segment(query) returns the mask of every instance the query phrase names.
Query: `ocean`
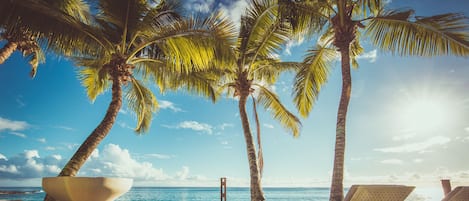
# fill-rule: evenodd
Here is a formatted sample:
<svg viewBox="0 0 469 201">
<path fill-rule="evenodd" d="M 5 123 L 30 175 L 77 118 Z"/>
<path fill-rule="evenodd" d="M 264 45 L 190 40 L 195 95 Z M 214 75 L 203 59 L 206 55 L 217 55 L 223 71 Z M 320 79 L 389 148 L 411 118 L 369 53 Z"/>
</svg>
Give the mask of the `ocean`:
<svg viewBox="0 0 469 201">
<path fill-rule="evenodd" d="M 220 201 L 220 189 L 215 187 L 135 187 L 115 201 Z M 329 188 L 264 188 L 266 200 L 271 201 L 328 201 L 329 192 Z M 10 187 L 6 188 L 0 187 L 0 192 L 9 191 L 27 192 L 28 193 L 10 194 L 4 194 L 0 193 L 0 201 L 19 201 L 42 201 L 45 195 L 45 194 L 40 187 L 33 187 L 27 188 L 23 187 L 15 188 Z M 407 201 L 438 201 L 442 199 L 442 194 L 441 189 L 417 189 L 408 197 Z M 249 188 L 227 187 L 227 201 L 248 201 L 250 197 Z"/>
</svg>

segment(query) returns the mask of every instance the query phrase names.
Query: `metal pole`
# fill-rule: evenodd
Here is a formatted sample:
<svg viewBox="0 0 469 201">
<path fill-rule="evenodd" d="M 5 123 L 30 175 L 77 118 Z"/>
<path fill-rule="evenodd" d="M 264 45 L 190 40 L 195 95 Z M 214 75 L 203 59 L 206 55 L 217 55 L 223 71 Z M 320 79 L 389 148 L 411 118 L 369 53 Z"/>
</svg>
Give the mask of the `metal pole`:
<svg viewBox="0 0 469 201">
<path fill-rule="evenodd" d="M 227 200 L 226 195 L 226 179 L 227 178 L 224 177 L 220 178 L 220 201 L 225 201 Z"/>
</svg>

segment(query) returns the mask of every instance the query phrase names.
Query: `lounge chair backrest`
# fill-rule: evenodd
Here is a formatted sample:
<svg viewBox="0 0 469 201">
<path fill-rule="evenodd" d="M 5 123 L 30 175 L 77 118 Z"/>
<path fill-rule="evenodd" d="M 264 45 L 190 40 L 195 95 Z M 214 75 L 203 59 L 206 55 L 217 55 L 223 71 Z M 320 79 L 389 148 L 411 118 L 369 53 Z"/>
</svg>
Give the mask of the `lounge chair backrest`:
<svg viewBox="0 0 469 201">
<path fill-rule="evenodd" d="M 404 201 L 408 196 L 414 189 L 414 186 L 392 185 L 353 185 L 348 192 L 345 198 L 345 201 L 400 201 Z"/>
<path fill-rule="evenodd" d="M 442 201 L 468 201 L 469 199 L 469 186 L 458 186 L 449 193 Z"/>
</svg>

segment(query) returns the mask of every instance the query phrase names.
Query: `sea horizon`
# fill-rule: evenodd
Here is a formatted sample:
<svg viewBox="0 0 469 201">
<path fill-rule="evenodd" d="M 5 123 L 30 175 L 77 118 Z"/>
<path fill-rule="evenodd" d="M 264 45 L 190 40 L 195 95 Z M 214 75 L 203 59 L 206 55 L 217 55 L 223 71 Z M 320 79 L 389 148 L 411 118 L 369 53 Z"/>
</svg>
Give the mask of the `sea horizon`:
<svg viewBox="0 0 469 201">
<path fill-rule="evenodd" d="M 128 192 L 117 199 L 116 201 L 203 201 L 214 201 L 220 199 L 220 187 L 189 187 L 161 186 L 157 187 L 143 186 L 133 186 Z M 329 197 L 329 187 L 264 187 L 263 189 L 267 200 L 278 201 L 286 201 L 290 200 L 301 201 L 326 201 Z M 0 201 L 14 200 L 31 201 L 39 201 L 43 200 L 45 193 L 41 187 L 0 187 L 0 192 L 11 191 L 24 191 L 24 194 L 4 194 L 0 193 Z M 442 192 L 441 188 L 431 187 L 425 188 L 416 188 L 406 200 L 407 201 L 438 201 L 442 199 Z M 249 187 L 227 187 L 227 200 L 234 201 L 242 201 L 249 200 Z M 345 188 L 343 193 L 347 194 L 348 188 Z"/>
</svg>

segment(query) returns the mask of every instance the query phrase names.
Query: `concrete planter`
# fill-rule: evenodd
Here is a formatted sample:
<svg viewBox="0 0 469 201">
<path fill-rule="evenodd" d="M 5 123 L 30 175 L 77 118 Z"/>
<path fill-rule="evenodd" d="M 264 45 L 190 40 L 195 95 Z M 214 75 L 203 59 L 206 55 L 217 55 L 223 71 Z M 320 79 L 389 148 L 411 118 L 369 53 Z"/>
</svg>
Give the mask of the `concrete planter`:
<svg viewBox="0 0 469 201">
<path fill-rule="evenodd" d="M 120 196 L 129 191 L 132 185 L 133 181 L 132 179 L 116 178 L 92 177 L 45 177 L 42 181 L 43 190 L 48 194 L 57 200 L 64 201 L 112 201 L 116 199 Z"/>
</svg>

